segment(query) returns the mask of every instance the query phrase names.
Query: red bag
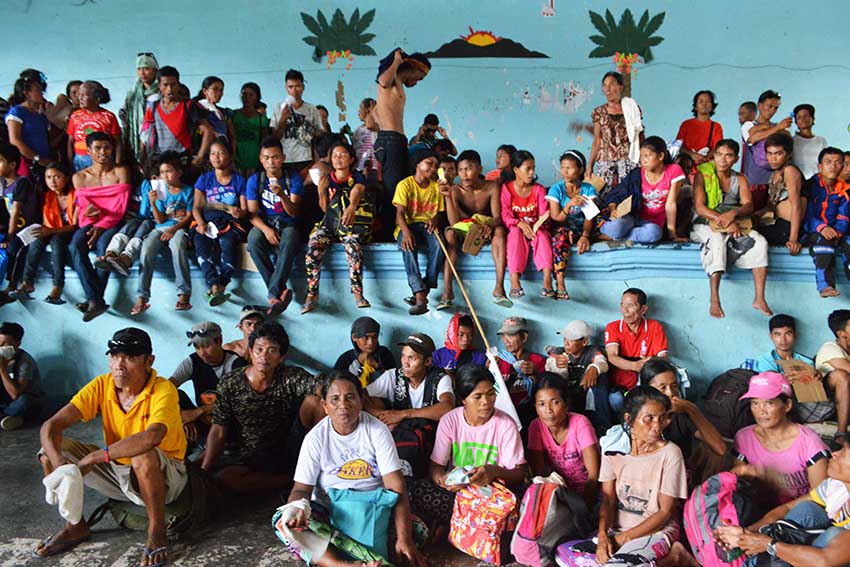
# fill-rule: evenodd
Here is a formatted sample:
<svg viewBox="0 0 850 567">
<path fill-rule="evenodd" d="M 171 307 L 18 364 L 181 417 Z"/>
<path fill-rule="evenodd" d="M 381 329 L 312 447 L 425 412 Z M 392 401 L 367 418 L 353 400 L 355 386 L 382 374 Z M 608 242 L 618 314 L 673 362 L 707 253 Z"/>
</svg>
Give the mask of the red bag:
<svg viewBox="0 0 850 567">
<path fill-rule="evenodd" d="M 472 556 L 491 564 L 500 565 L 510 562 L 510 538 L 508 534 L 514 530 L 517 522 L 517 497 L 507 488 L 498 482 L 488 486 L 480 487 L 468 485 L 456 494 L 448 539 L 456 548 Z"/>
</svg>

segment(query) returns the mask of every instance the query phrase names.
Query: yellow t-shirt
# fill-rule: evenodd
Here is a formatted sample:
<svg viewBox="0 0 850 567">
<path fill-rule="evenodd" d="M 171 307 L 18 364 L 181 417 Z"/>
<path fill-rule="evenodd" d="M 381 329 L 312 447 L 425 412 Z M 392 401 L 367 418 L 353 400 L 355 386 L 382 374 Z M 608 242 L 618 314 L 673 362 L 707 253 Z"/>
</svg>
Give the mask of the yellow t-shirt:
<svg viewBox="0 0 850 567">
<path fill-rule="evenodd" d="M 419 186 L 414 177 L 410 176 L 398 182 L 392 202 L 394 206 L 400 205 L 406 208 L 405 220 L 408 224 L 419 223 L 426 223 L 439 213 L 445 211 L 445 203 L 437 182 L 430 180 L 429 185 L 424 188 Z M 400 230 L 397 226 L 393 235 L 397 238 Z"/>
<path fill-rule="evenodd" d="M 120 405 L 111 373 L 99 375 L 86 385 L 71 399 L 71 403 L 81 412 L 83 422 L 89 421 L 101 413 L 103 425 L 105 442 L 109 445 L 135 434 L 145 431 L 152 423 L 160 423 L 166 426 L 168 432 L 158 446 L 170 459 L 184 460 L 187 444 L 180 415 L 179 400 L 177 389 L 171 382 L 157 375 L 156 370 L 151 370 L 151 376 L 129 410 L 125 412 Z M 122 464 L 130 464 L 130 458 L 115 459 Z"/>
</svg>

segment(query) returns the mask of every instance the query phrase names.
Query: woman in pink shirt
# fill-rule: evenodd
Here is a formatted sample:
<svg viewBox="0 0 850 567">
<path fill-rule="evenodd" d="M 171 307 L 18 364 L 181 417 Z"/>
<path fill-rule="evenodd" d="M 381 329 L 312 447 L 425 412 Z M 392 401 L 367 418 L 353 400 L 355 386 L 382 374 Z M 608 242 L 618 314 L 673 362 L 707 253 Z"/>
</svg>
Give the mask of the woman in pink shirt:
<svg viewBox="0 0 850 567">
<path fill-rule="evenodd" d="M 501 188 L 501 214 L 503 222 L 508 231 L 507 242 L 507 265 L 510 276 L 511 285 L 510 298 L 519 298 L 526 294 L 520 284 L 520 278 L 527 265 L 530 246 L 533 250 L 534 264 L 538 271 L 543 271 L 543 288 L 540 293 L 545 298 L 555 298 L 556 294 L 552 287 L 553 255 L 551 241 L 547 221 L 536 227 L 541 217 L 548 213 L 549 209 L 546 199 L 547 189 L 536 182 L 534 155 L 522 149 L 511 155 L 512 176 Z"/>
<path fill-rule="evenodd" d="M 777 504 L 788 502 L 808 493 L 813 487 L 817 487 L 826 477 L 829 452 L 826 446 L 817 434 L 807 427 L 793 422 L 789 417 L 793 407 L 792 388 L 784 376 L 775 372 L 764 372 L 751 377 L 748 390 L 740 399 L 750 399 L 750 409 L 757 424 L 742 429 L 735 435 L 735 447 L 737 459 L 733 472 L 742 475 L 756 477 L 769 482 L 776 488 Z"/>
</svg>

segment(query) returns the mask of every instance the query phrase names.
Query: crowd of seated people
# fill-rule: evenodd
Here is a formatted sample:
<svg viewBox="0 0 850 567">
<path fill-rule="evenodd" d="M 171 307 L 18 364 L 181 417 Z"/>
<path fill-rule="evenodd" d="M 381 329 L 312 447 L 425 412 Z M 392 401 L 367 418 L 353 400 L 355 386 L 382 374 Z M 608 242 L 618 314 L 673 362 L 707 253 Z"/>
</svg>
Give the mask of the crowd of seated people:
<svg viewBox="0 0 850 567">
<path fill-rule="evenodd" d="M 428 58 L 396 49 L 380 62 L 376 99 L 364 99 L 357 114 L 364 123 L 349 137 L 328 131 L 327 112 L 303 100 L 304 76 L 294 69 L 286 73 L 286 99 L 273 107 L 270 121 L 256 83 L 242 85 L 242 110 L 221 108 L 224 80 L 210 75 L 192 100 L 177 70 L 145 52 L 137 57 L 138 79 L 117 117 L 103 107 L 111 96 L 99 81 L 78 82 L 54 105 L 46 101 L 47 78 L 31 68 L 18 77 L 0 142 L 0 266 L 9 282 L 0 303 L 31 300 L 44 254 L 49 245 L 53 286 L 45 301 L 62 305 L 66 263 L 78 273 L 86 299 L 74 305 L 88 322 L 109 309 L 105 299 L 110 274 L 128 275 L 139 259 L 139 283 L 133 318 L 149 310 L 154 259 L 166 244 L 174 261 L 177 311 L 191 310 L 190 247 L 203 272 L 210 306 L 226 303 L 243 242 L 267 287 L 268 305 L 245 305 L 237 325 L 243 337 L 225 344 L 220 324 L 203 321 L 185 332 L 193 352 L 168 376 L 156 374 L 151 338 L 135 326 L 118 331 L 107 344 L 109 372 L 96 377 L 42 425 L 39 459 L 46 476 L 89 485 L 107 497 L 144 506 L 149 521 L 142 565 L 164 565 L 169 557 L 164 510 L 182 494 L 191 473 L 207 475 L 224 492 L 285 494 L 275 532 L 304 561 L 337 567 L 349 556 L 375 565 L 386 555 L 420 566 L 423 531 L 438 542 L 455 523 L 456 501 L 475 487 L 501 486 L 519 502 L 533 477 L 556 480 L 579 497 L 575 508 L 599 526 L 558 557 L 562 565 L 695 565 L 682 531 L 682 506 L 694 486 L 723 469 L 766 486 L 773 499 L 756 525 L 717 527 L 718 545 L 800 564 L 840 565 L 850 561 L 843 529 L 850 504 L 848 429 L 850 422 L 850 310 L 834 310 L 827 321 L 832 336 L 812 359 L 795 352 L 796 322 L 790 315 L 774 315 L 765 298 L 769 246 L 785 246 L 792 255 L 809 246 L 821 297 L 836 297 L 835 254 L 850 262 L 850 156 L 813 134 L 814 106 L 798 104 L 791 118 L 772 123 L 782 98 L 772 90 L 740 108 L 741 137 L 724 137 L 712 91 L 699 91 L 675 138 L 645 135 L 641 107 L 623 93 L 623 76 L 607 72 L 601 86 L 607 102 L 592 111 L 593 144 L 589 156 L 570 148 L 558 159 L 562 180 L 547 188 L 538 183 L 533 152 L 503 144 L 497 151 L 497 169 L 484 174 L 482 158 L 473 148 L 459 152 L 436 116 L 429 115 L 409 142 L 403 127 L 405 92 L 428 76 Z M 686 394 L 688 374 L 674 364 L 662 322 L 648 318 L 649 298 L 642 289 L 628 288 L 620 299 L 621 318 L 603 325 L 571 320 L 558 332 L 564 345 L 531 352 L 528 320 L 513 314 L 495 332 L 501 345 L 488 353 L 475 348 L 475 318 L 456 311 L 439 350 L 431 337 L 415 331 L 395 345 L 380 345 L 381 324 L 364 316 L 351 323 L 352 348 L 320 377 L 285 363 L 291 339 L 273 319 L 294 300 L 289 280 L 295 259 L 304 258 L 309 284 L 302 315 L 319 309 L 321 260 L 334 241 L 345 246 L 355 307 L 371 307 L 364 295 L 362 245 L 372 240 L 398 242 L 407 275 L 409 314 L 423 315 L 443 273 L 444 285 L 436 310 L 455 310 L 452 266 L 473 234 L 491 246 L 496 278 L 491 301 L 508 309 L 522 299 L 529 255 L 543 278 L 541 298 L 568 301 L 566 267 L 574 246 L 583 255 L 595 241 L 697 242 L 710 285 L 710 316 L 725 317 L 718 289 L 728 264 L 754 272 L 754 308 L 768 317 L 772 352 L 745 362 L 754 371 L 744 394 L 754 423 L 727 440 Z M 35 360 L 20 348 L 24 329 L 12 322 L 0 325 L 0 427 L 9 431 L 42 414 L 44 397 Z M 833 405 L 839 431 L 826 441 L 796 418 L 795 394 L 782 361 L 795 360 L 812 366 L 811 381 L 823 383 Z M 86 520 L 70 513 L 63 528 L 40 543 L 34 554 L 47 557 L 72 548 L 92 535 Z M 808 542 L 787 543 L 758 531 L 782 517 L 826 532 Z M 63 435 L 68 426 L 102 416 L 105 446 L 83 444 Z M 376 493 L 387 514 L 351 519 L 363 500 L 359 493 Z M 384 535 L 360 546 L 348 544 L 369 529 Z M 57 149 L 50 131 L 66 132 Z M 178 387 L 191 381 L 194 400 Z"/>
<path fill-rule="evenodd" d="M 414 316 L 429 311 L 429 293 L 444 280 L 436 310 L 454 308 L 454 277 L 445 257 L 456 263 L 472 230 L 476 241 L 491 244 L 496 276 L 492 302 L 508 309 L 526 293 L 521 281 L 530 257 L 543 278 L 540 297 L 568 301 L 567 266 L 572 250 L 584 255 L 594 242 L 608 240 L 652 244 L 662 241 L 698 243 L 710 286 L 710 316 L 725 317 L 718 290 L 728 264 L 753 271 L 755 293 L 753 307 L 768 316 L 773 313 L 766 299 L 768 246 L 785 246 L 794 256 L 807 246 L 814 260 L 816 288 L 822 297 L 836 297 L 835 255 L 847 258 L 850 156 L 813 133 L 815 109 L 808 103 L 798 104 L 790 117 L 773 122 L 783 99 L 772 89 L 740 107 L 741 136 L 727 136 L 713 117 L 717 104 L 713 91 L 701 90 L 693 97 L 692 118 L 683 121 L 675 136 L 646 135 L 642 110 L 633 98 L 623 97 L 623 76 L 606 72 L 601 85 L 607 101 L 592 111 L 593 142 L 589 156 L 576 149 L 566 149 L 559 159 L 561 180 L 547 188 L 539 183 L 534 154 L 505 143 L 496 152 L 497 169 L 484 174 L 482 156 L 472 148 L 459 152 L 435 114 L 429 114 L 410 141 L 403 133 L 404 92 L 426 77 L 431 65 L 425 56 L 395 50 L 379 65 L 377 99 L 364 98 L 357 111 L 362 123 L 355 131 L 330 132 L 325 112 L 304 100 L 304 75 L 295 69 L 286 72 L 286 99 L 273 107 L 270 120 L 258 84 L 246 83 L 240 91 L 244 108 L 232 110 L 220 106 L 225 81 L 213 75 L 205 78 L 196 97 L 190 100 L 177 68 L 160 65 L 152 53 L 137 56 L 137 79 L 117 116 L 102 106 L 110 101 L 110 91 L 97 81 L 72 82 L 54 105 L 46 100 L 47 78 L 35 69 L 25 69 L 15 82 L 0 141 L 0 182 L 3 198 L 0 268 L 9 280 L 0 302 L 30 299 L 48 246 L 54 283 L 45 301 L 63 305 L 64 269 L 68 264 L 80 275 L 86 300 L 75 303 L 87 322 L 109 309 L 104 296 L 110 273 L 127 276 L 138 259 L 138 297 L 129 314 L 135 318 L 150 308 L 150 283 L 157 254 L 167 244 L 174 266 L 178 311 L 191 309 L 190 249 L 194 251 L 207 285 L 206 300 L 215 307 L 231 298 L 227 289 L 238 270 L 243 242 L 268 290 L 268 315 L 279 315 L 294 298 L 288 281 L 295 261 L 304 259 L 309 283 L 302 314 L 318 308 L 322 259 L 332 242 L 345 246 L 355 306 L 370 308 L 363 289 L 363 243 L 395 240 L 401 250 L 411 293 L 405 300 Z M 423 274 L 418 263 L 422 252 L 427 259 Z"/>
</svg>

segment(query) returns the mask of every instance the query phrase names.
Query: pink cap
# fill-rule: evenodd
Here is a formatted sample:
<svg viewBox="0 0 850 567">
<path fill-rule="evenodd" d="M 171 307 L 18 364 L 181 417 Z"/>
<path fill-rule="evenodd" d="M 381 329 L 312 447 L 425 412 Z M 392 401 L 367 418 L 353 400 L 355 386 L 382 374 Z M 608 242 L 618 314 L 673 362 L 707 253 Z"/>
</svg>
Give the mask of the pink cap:
<svg viewBox="0 0 850 567">
<path fill-rule="evenodd" d="M 750 377 L 749 386 L 747 392 L 739 398 L 740 400 L 757 398 L 758 399 L 773 399 L 783 394 L 790 397 L 792 396 L 792 388 L 789 382 L 783 375 L 776 372 L 763 372 Z"/>
</svg>

